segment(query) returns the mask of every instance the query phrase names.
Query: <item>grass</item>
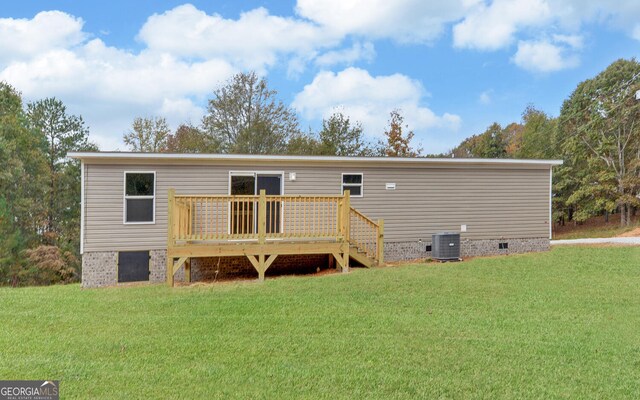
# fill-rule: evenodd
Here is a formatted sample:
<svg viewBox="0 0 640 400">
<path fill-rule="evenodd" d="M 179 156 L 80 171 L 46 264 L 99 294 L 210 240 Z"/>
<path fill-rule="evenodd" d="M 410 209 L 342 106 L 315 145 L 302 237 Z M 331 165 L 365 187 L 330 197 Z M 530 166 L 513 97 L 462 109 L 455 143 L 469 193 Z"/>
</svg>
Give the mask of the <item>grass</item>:
<svg viewBox="0 0 640 400">
<path fill-rule="evenodd" d="M 0 379 L 60 379 L 62 398 L 297 398 L 320 399 L 385 398 L 407 399 L 422 398 L 639 398 L 640 394 L 640 247 L 559 247 L 548 253 L 474 259 L 461 263 L 418 265 L 384 268 L 317 277 L 271 279 L 262 284 L 252 282 L 172 289 L 162 286 L 122 287 L 82 291 L 77 285 L 40 288 L 0 289 Z"/>
</svg>

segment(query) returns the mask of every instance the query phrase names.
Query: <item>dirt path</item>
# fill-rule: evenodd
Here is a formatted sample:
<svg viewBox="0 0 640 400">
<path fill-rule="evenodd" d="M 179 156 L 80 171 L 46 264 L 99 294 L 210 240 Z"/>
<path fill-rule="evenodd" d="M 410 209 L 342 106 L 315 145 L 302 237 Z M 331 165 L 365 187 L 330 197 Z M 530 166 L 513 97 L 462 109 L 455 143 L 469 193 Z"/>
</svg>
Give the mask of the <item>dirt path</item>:
<svg viewBox="0 0 640 400">
<path fill-rule="evenodd" d="M 640 227 L 639 227 L 632 230 L 621 234 L 616 237 L 640 237 Z"/>
</svg>

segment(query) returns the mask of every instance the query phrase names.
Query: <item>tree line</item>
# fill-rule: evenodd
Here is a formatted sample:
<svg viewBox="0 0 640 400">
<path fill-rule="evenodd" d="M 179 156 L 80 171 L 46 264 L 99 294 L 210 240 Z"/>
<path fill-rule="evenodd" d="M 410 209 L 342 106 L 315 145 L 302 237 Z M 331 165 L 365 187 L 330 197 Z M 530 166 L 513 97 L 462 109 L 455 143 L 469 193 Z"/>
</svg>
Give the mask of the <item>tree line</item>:
<svg viewBox="0 0 640 400">
<path fill-rule="evenodd" d="M 10 85 L 0 81 L 0 189 L 0 284 L 13 286 L 70 282 L 78 279 L 80 268 L 79 251 L 80 203 L 80 167 L 78 162 L 67 159 L 68 151 L 88 151 L 97 150 L 96 146 L 88 141 L 88 128 L 80 116 L 70 115 L 61 101 L 54 98 L 48 98 L 24 104 L 20 93 Z"/>
<path fill-rule="evenodd" d="M 629 225 L 640 204 L 639 194 L 640 182 L 640 63 L 635 59 L 627 60 L 621 59 L 614 62 L 595 77 L 581 82 L 564 102 L 557 117 L 552 117 L 531 106 L 526 108 L 520 121 L 503 126 L 494 122 L 483 133 L 469 137 L 452 150 L 439 156 L 460 157 L 563 159 L 565 164 L 554 169 L 553 196 L 553 220 L 563 224 L 567 221 L 580 222 L 594 216 L 618 212 L 621 226 Z"/>
<path fill-rule="evenodd" d="M 390 112 L 388 124 L 380 140 L 374 141 L 366 137 L 361 122 L 352 120 L 342 112 L 336 112 L 323 120 L 321 129 L 317 132 L 301 130 L 296 112 L 277 98 L 277 91 L 269 88 L 266 79 L 258 77 L 255 72 L 237 74 L 224 85 L 215 91 L 209 100 L 206 114 L 199 125 L 182 124 L 173 133 L 164 117 L 159 116 L 135 118 L 130 131 L 123 135 L 123 141 L 131 151 L 142 152 L 270 154 L 358 156 L 388 156 L 413 157 L 421 155 L 422 149 L 413 144 L 414 133 L 407 128 L 401 110 L 397 109 Z"/>
</svg>

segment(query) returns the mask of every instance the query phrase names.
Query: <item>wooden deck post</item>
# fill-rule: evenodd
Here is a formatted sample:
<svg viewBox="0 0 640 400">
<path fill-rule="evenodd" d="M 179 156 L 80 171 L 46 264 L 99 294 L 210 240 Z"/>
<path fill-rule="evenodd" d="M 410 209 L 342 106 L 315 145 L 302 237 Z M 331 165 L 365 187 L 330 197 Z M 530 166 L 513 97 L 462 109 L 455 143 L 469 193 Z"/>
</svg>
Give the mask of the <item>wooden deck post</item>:
<svg viewBox="0 0 640 400">
<path fill-rule="evenodd" d="M 260 244 L 264 244 L 266 240 L 266 190 L 261 189 L 259 194 L 258 215 L 258 241 Z"/>
<path fill-rule="evenodd" d="M 343 226 L 342 221 L 343 217 L 344 197 L 337 201 L 336 224 L 336 240 L 339 240 L 343 235 Z"/>
<path fill-rule="evenodd" d="M 173 286 L 174 282 L 173 275 L 173 268 L 174 260 L 172 250 L 175 244 L 174 229 L 174 220 L 175 198 L 175 189 L 171 188 L 168 191 L 167 231 L 167 262 L 166 281 L 169 286 Z"/>
<path fill-rule="evenodd" d="M 343 208 L 342 221 L 343 243 L 344 250 L 343 253 L 342 272 L 345 273 L 349 271 L 349 261 L 350 239 L 350 215 L 351 211 L 350 200 L 350 190 L 344 190 Z"/>
<path fill-rule="evenodd" d="M 379 218 L 378 222 L 378 226 L 377 247 L 377 261 L 379 266 L 385 265 L 384 264 L 384 220 Z"/>
<path fill-rule="evenodd" d="M 259 254 L 258 258 L 259 262 L 259 271 L 258 269 L 259 275 L 259 281 L 263 282 L 265 278 L 265 276 L 266 268 L 264 267 L 265 263 L 265 255 L 263 254 Z M 264 191 L 261 191 L 261 195 L 262 193 Z"/>
<path fill-rule="evenodd" d="M 342 231 L 344 239 L 349 243 L 350 237 L 350 191 L 345 189 L 344 193 L 343 206 L 342 213 L 343 211 L 342 218 Z"/>
<path fill-rule="evenodd" d="M 345 273 L 349 272 L 350 264 L 350 257 L 349 252 L 350 254 L 350 244 L 348 241 L 344 243 L 343 262 L 342 268 L 342 272 Z"/>
<path fill-rule="evenodd" d="M 256 257 L 255 255 L 247 254 L 246 255 L 249 260 L 259 274 L 259 281 L 264 281 L 265 277 L 265 272 L 273 262 L 277 256 L 277 254 L 272 254 L 265 260 L 265 254 L 261 253 Z"/>
</svg>

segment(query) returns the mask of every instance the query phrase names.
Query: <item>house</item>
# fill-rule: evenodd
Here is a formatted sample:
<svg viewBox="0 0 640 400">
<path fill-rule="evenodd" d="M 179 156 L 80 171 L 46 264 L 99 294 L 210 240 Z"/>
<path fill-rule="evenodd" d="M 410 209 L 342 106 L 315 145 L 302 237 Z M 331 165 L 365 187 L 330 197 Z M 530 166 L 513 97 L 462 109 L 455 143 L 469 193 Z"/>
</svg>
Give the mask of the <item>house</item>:
<svg viewBox="0 0 640 400">
<path fill-rule="evenodd" d="M 431 235 L 440 232 L 460 232 L 462 257 L 549 250 L 551 231 L 551 195 L 552 167 L 563 162 L 554 160 L 399 158 L 253 155 L 170 154 L 111 152 L 75 152 L 68 156 L 81 161 L 82 179 L 81 247 L 83 287 L 95 287 L 131 281 L 169 282 L 213 279 L 223 274 L 255 269 L 260 279 L 268 272 L 293 265 L 309 268 L 330 264 L 346 271 L 354 263 L 370 266 L 388 262 L 430 257 Z"/>
</svg>

